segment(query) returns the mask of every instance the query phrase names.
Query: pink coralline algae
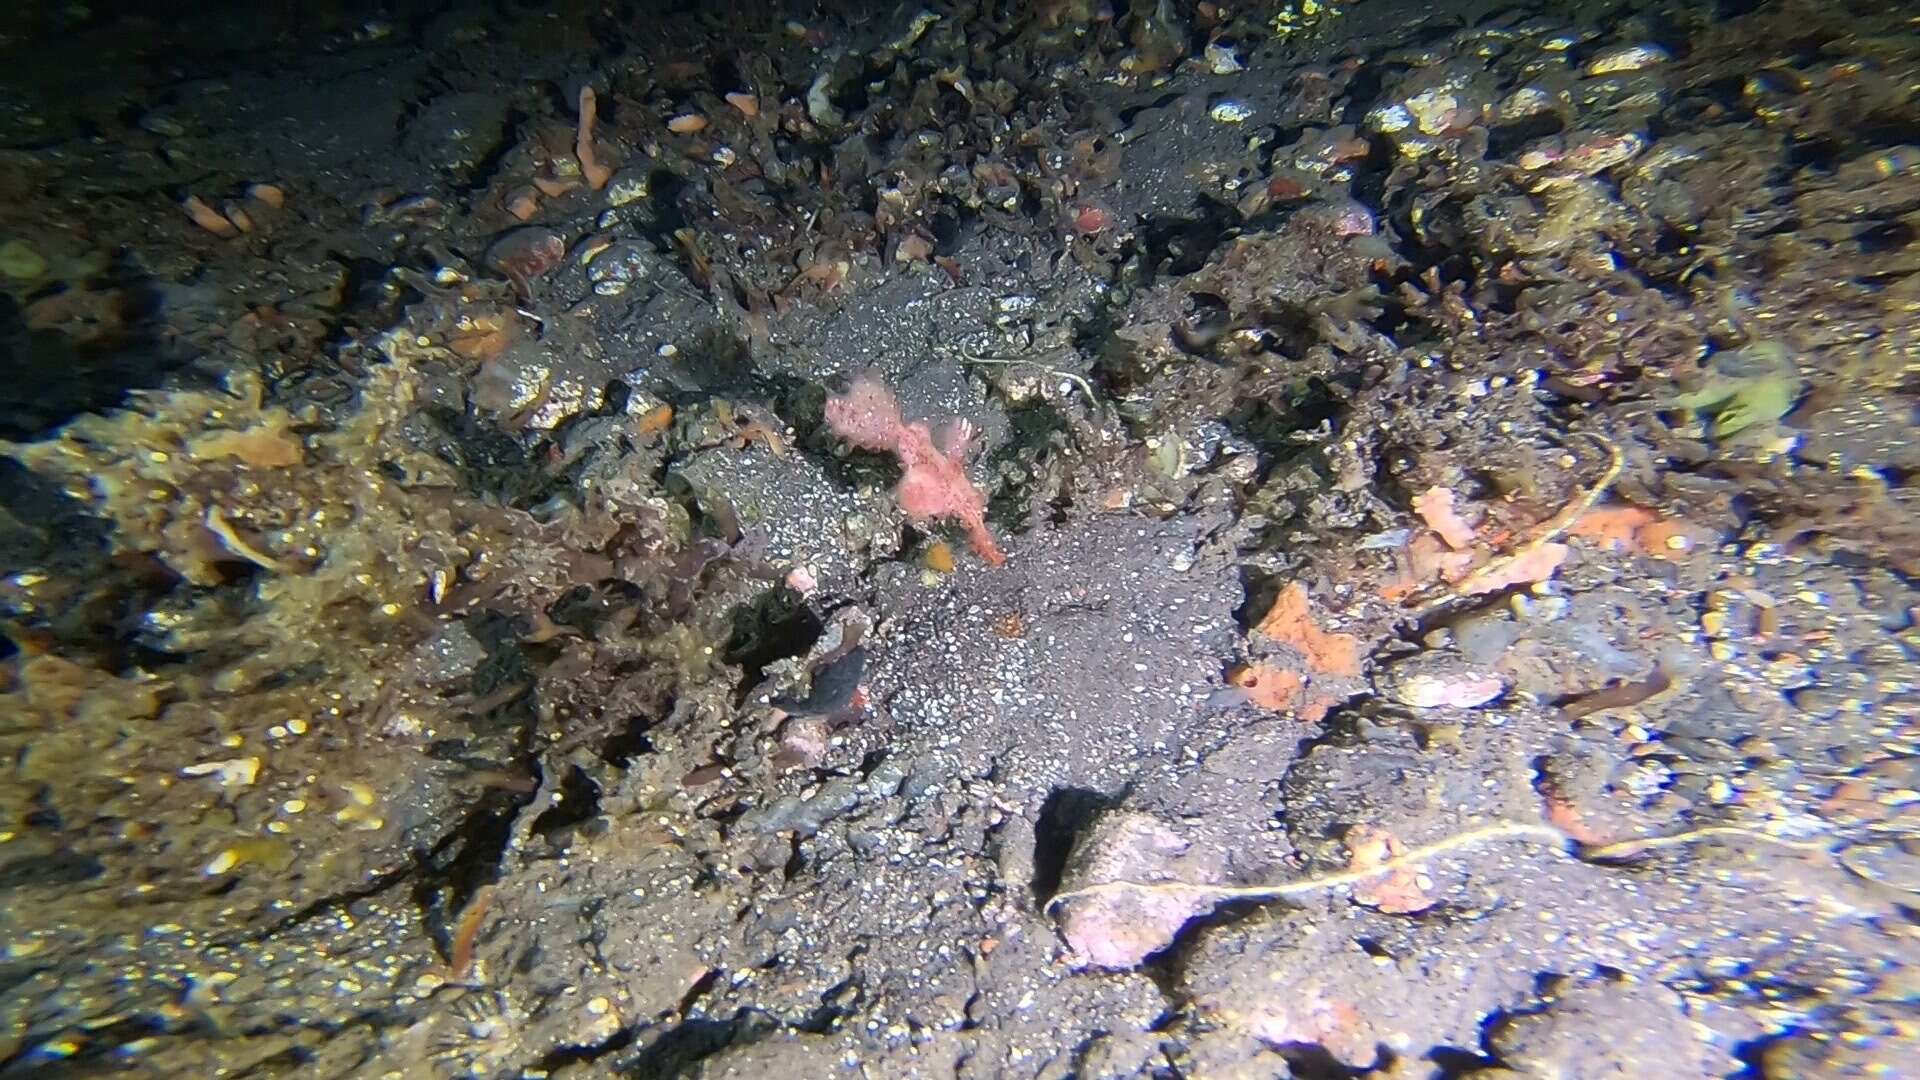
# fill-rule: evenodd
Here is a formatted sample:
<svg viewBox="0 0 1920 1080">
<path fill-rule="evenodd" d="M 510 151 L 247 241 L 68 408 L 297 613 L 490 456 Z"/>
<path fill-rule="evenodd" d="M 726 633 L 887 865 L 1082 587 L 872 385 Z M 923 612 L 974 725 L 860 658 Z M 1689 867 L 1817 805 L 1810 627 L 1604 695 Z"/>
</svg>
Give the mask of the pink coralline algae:
<svg viewBox="0 0 1920 1080">
<path fill-rule="evenodd" d="M 990 565 L 1001 566 L 1006 558 L 985 525 L 986 496 L 968 478 L 965 465 L 973 440 L 972 426 L 959 418 L 943 425 L 937 433 L 924 421 L 906 422 L 894 394 L 882 383 L 867 374 L 856 377 L 846 394 L 830 398 L 825 405 L 825 420 L 837 436 L 855 447 L 894 454 L 905 471 L 894 493 L 903 512 L 917 525 L 945 518 L 963 526 L 973 550 Z"/>
</svg>

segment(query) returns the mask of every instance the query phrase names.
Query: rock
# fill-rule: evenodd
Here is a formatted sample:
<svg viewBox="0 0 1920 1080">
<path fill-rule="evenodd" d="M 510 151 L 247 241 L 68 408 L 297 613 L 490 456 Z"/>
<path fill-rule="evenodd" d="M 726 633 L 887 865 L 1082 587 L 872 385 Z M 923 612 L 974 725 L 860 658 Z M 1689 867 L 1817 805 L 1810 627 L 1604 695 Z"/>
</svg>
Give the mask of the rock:
<svg viewBox="0 0 1920 1080">
<path fill-rule="evenodd" d="M 1475 666 L 1451 652 L 1428 652 L 1415 655 L 1386 667 L 1375 678 L 1376 689 L 1396 702 L 1414 709 L 1433 709 L 1446 707 L 1475 708 L 1495 700 L 1507 691 L 1508 681 L 1496 672 Z"/>
<path fill-rule="evenodd" d="M 1060 931 L 1081 965 L 1114 969 L 1130 969 L 1171 944 L 1187 921 L 1214 908 L 1216 899 L 1201 890 L 1160 890 L 1121 886 L 1065 901 L 1061 906 Z M 1068 858 L 1061 882 L 1061 893 L 1116 883 L 1186 882 L 1199 886 L 1218 881 L 1218 863 L 1196 853 L 1192 845 L 1163 822 L 1145 813 L 1124 811 L 1105 814 L 1077 841 Z"/>
</svg>

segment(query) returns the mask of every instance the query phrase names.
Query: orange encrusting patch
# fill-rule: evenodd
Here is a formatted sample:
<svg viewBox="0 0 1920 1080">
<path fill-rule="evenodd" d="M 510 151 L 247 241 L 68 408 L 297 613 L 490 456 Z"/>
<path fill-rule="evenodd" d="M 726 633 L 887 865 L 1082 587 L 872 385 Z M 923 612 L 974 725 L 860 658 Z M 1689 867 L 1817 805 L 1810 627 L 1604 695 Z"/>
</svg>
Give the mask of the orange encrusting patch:
<svg viewBox="0 0 1920 1080">
<path fill-rule="evenodd" d="M 1596 506 L 1584 514 L 1568 529 L 1569 535 L 1591 541 L 1606 550 L 1617 553 L 1638 554 L 1667 559 L 1679 558 L 1691 553 L 1701 544 L 1711 540 L 1711 532 L 1679 518 L 1663 517 L 1648 509 L 1629 505 Z"/>
<path fill-rule="evenodd" d="M 1301 674 L 1268 663 L 1257 662 L 1239 665 L 1228 674 L 1229 682 L 1245 691 L 1249 701 L 1262 708 L 1277 711 L 1291 710 L 1299 701 L 1305 684 Z"/>
<path fill-rule="evenodd" d="M 508 197 L 504 208 L 520 222 L 530 222 L 539 212 L 539 198 L 538 193 L 530 190 L 519 190 Z"/>
<path fill-rule="evenodd" d="M 1581 516 L 1569 529 L 1569 535 L 1592 541 L 1604 549 L 1619 552 L 1633 552 L 1639 547 L 1637 532 L 1656 521 L 1655 513 L 1640 507 L 1624 505 L 1597 506 Z"/>
<path fill-rule="evenodd" d="M 1427 527 L 1406 543 L 1404 573 L 1376 589 L 1381 598 L 1398 605 L 1440 583 L 1450 586 L 1458 595 L 1473 596 L 1545 581 L 1553 576 L 1571 552 L 1566 543 L 1527 541 L 1503 551 L 1516 541 L 1512 531 L 1487 520 L 1476 530 L 1455 510 L 1453 492 L 1437 485 L 1416 497 L 1412 506 Z M 1617 549 L 1640 529 L 1657 524 L 1650 513 L 1632 508 L 1607 507 L 1589 511 L 1567 531 Z"/>
<path fill-rule="evenodd" d="M 581 182 L 573 179 L 540 175 L 535 175 L 530 182 L 540 195 L 550 198 L 560 198 L 582 187 Z"/>
<path fill-rule="evenodd" d="M 672 405 L 661 404 L 640 415 L 635 425 L 636 433 L 643 439 L 650 439 L 663 433 L 672 425 L 675 415 Z"/>
<path fill-rule="evenodd" d="M 1265 709 L 1294 713 L 1299 719 L 1312 723 L 1324 719 L 1333 707 L 1350 697 L 1353 691 L 1321 686 L 1322 679 L 1355 679 L 1361 675 L 1361 640 L 1353 635 L 1325 631 L 1314 621 L 1305 584 L 1294 581 L 1284 587 L 1253 632 L 1299 654 L 1299 667 L 1257 660 L 1234 668 L 1228 675 L 1229 682 L 1246 692 L 1249 701 Z"/>
<path fill-rule="evenodd" d="M 1637 535 L 1642 553 L 1661 558 L 1676 559 L 1692 553 L 1699 545 L 1713 541 L 1713 535 L 1708 530 L 1680 519 L 1663 519 L 1643 527 Z"/>
<path fill-rule="evenodd" d="M 1475 541 L 1475 531 L 1455 510 L 1453 492 L 1447 488 L 1434 486 L 1413 499 L 1412 507 L 1430 529 L 1455 551 L 1468 549 Z"/>
<path fill-rule="evenodd" d="M 1361 675 L 1360 640 L 1352 635 L 1325 631 L 1313 621 L 1306 586 L 1298 581 L 1287 584 L 1256 628 L 1254 632 L 1299 651 L 1310 672 L 1349 678 Z"/>
</svg>

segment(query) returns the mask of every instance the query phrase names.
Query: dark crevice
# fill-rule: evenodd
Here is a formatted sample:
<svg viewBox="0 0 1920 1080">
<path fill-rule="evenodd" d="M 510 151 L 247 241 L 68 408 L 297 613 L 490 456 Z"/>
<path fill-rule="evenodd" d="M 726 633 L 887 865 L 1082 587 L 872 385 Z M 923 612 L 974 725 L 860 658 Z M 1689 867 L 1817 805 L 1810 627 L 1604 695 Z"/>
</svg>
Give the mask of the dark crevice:
<svg viewBox="0 0 1920 1080">
<path fill-rule="evenodd" d="M 1480 1046 L 1477 1053 L 1458 1048 L 1447 1048 L 1448 1055 L 1464 1063 L 1478 1061 L 1481 1067 L 1500 1067 L 1502 1063 L 1494 1048 L 1498 1033 L 1516 1019 L 1539 1015 L 1551 1009 L 1554 998 L 1568 978 L 1561 972 L 1541 971 L 1534 974 L 1531 1000 L 1491 1009 L 1480 1023 Z M 1446 1067 L 1436 1052 L 1435 1061 Z"/>
<path fill-rule="evenodd" d="M 402 866 L 375 876 L 365 886 L 318 899 L 262 928 L 213 940 L 210 944 L 222 948 L 230 948 L 263 941 L 287 932 L 315 918 L 346 909 L 354 903 L 384 894 L 414 878 L 422 868 L 417 858 Z"/>
<path fill-rule="evenodd" d="M 593 1044 L 580 1046 L 564 1046 L 547 1052 L 521 1074 L 537 1076 L 547 1075 L 570 1066 L 584 1065 L 625 1049 L 635 1041 L 637 1029 L 633 1027 L 623 1027 L 607 1038 Z"/>
<path fill-rule="evenodd" d="M 858 1013 L 866 997 L 864 987 L 857 976 L 822 991 L 820 1004 L 795 1023 L 795 1029 L 811 1034 L 822 1035 L 829 1034 L 846 1019 Z"/>
<path fill-rule="evenodd" d="M 530 827 L 533 832 L 556 844 L 563 843 L 572 830 L 597 815 L 600 808 L 600 787 L 580 766 L 569 766 L 549 807 L 534 819 Z"/>
<path fill-rule="evenodd" d="M 1033 895 L 1037 903 L 1044 903 L 1058 891 L 1067 860 L 1075 843 L 1101 812 L 1115 804 L 1115 798 L 1097 791 L 1078 788 L 1055 788 L 1043 804 L 1035 828 Z"/>
<path fill-rule="evenodd" d="M 1323 1045 L 1311 1043 L 1294 1043 L 1278 1047 L 1278 1053 L 1287 1062 L 1294 1080 L 1347 1080 L 1364 1075 L 1373 1070 L 1347 1066 Z"/>
<path fill-rule="evenodd" d="M 1729 1075 L 1728 1080 L 1764 1080 L 1768 1077 L 1781 1075 L 1777 1068 L 1769 1069 L 1766 1061 L 1774 1047 L 1806 1036 L 1807 1028 L 1794 1024 L 1783 1031 L 1770 1033 L 1737 1044 L 1730 1050 L 1730 1055 L 1741 1064 L 1741 1068 Z"/>
<path fill-rule="evenodd" d="M 1201 269 L 1239 221 L 1240 215 L 1234 206 L 1208 198 L 1202 198 L 1191 215 L 1183 216 L 1159 215 L 1145 220 L 1137 231 L 1141 239 L 1142 261 L 1147 283 L 1160 276 L 1179 277 Z"/>
<path fill-rule="evenodd" d="M 12 859 L 0 864 L 0 893 L 23 887 L 35 888 L 78 884 L 96 879 L 104 872 L 104 864 L 95 857 L 72 851 L 58 851 Z"/>
<path fill-rule="evenodd" d="M 1489 130 L 1488 157 L 1504 160 L 1516 154 L 1528 143 L 1560 133 L 1565 129 L 1565 121 L 1557 114 L 1549 111 L 1536 114 L 1530 117 L 1494 127 Z"/>
<path fill-rule="evenodd" d="M 645 1044 L 638 1052 L 623 1059 L 618 1068 L 619 1074 L 642 1080 L 676 1080 L 696 1074 L 702 1061 L 733 1045 L 754 1042 L 782 1029 L 781 1025 L 767 1014 L 753 1010 L 741 1010 L 730 1018 L 695 1017 L 682 1020 Z"/>
<path fill-rule="evenodd" d="M 655 746 L 649 734 L 656 721 L 651 717 L 644 715 L 634 715 L 619 724 L 613 733 L 600 745 L 600 756 L 609 763 L 617 767 L 626 768 L 633 764 L 634 759 L 655 752 Z"/>
<path fill-rule="evenodd" d="M 1070 435 L 1071 428 L 1058 409 L 1038 398 L 1005 405 L 1012 432 L 1006 444 L 990 455 L 986 463 L 990 475 L 1028 475 L 1027 470 L 1017 468 L 1029 460 L 1043 462 L 1051 446 Z M 1010 483 L 997 486 L 989 499 L 988 520 L 1009 533 L 1022 533 L 1032 526 L 1031 510 L 1036 494 L 1032 483 Z M 1059 511 L 1057 507 L 1052 511 L 1058 524 Z M 1010 468 L 997 468 L 1004 463 Z"/>
<path fill-rule="evenodd" d="M 722 659 L 743 669 L 743 686 L 751 688 L 764 678 L 766 666 L 778 660 L 802 656 L 814 645 L 824 630 L 822 620 L 799 593 L 788 587 L 781 586 L 767 591 L 750 603 L 738 607 L 731 613 L 732 631 L 721 652 Z"/>
<path fill-rule="evenodd" d="M 71 282 L 19 298 L 0 290 L 0 359 L 9 375 L 0 388 L 0 438 L 26 440 L 42 437 L 79 414 L 120 406 L 130 390 L 157 388 L 192 359 L 176 345 L 155 338 L 144 281 L 120 284 Z M 60 328 L 30 326 L 34 301 L 67 302 L 73 313 L 56 324 L 85 332 L 69 333 Z"/>
<path fill-rule="evenodd" d="M 1435 1065 L 1441 1077 L 1450 1080 L 1467 1077 L 1499 1067 L 1497 1061 L 1488 1055 L 1465 1048 L 1446 1046 L 1435 1046 L 1423 1056 Z"/>
<path fill-rule="evenodd" d="M 1211 909 L 1186 921 L 1166 945 L 1144 959 L 1139 970 L 1150 978 L 1171 1009 L 1178 1007 L 1187 998 L 1184 988 L 1187 984 L 1193 945 L 1208 933 L 1272 911 L 1285 902 L 1271 899 L 1225 899 Z"/>
<path fill-rule="evenodd" d="M 501 874 L 501 862 L 513 833 L 513 825 L 519 813 L 534 797 L 533 789 L 523 792 L 488 787 L 470 807 L 459 825 L 424 857 L 411 891 L 413 901 L 440 930 L 444 941 L 454 937 L 453 924 L 483 887 L 492 884 Z"/>
<path fill-rule="evenodd" d="M 520 142 L 514 135 L 530 125 L 532 118 L 518 107 L 509 107 L 501 118 L 502 138 L 476 161 L 461 179 L 468 185 L 472 197 L 480 197 L 502 171 L 505 163 Z"/>
</svg>

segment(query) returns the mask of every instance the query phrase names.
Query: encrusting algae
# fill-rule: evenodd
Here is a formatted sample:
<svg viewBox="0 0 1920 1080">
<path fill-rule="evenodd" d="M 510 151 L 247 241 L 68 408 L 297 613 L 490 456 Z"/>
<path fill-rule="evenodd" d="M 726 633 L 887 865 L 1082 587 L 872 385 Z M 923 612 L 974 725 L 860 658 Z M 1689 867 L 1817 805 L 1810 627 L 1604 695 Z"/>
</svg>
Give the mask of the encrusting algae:
<svg viewBox="0 0 1920 1080">
<path fill-rule="evenodd" d="M 396 715 L 421 687 L 399 685 L 407 653 L 440 630 L 429 608 L 430 583 L 503 539 L 495 524 L 463 513 L 446 468 L 390 438 L 409 404 L 410 372 L 396 364 L 374 373 L 361 412 L 336 431 L 301 434 L 302 420 L 263 401 L 259 381 L 237 374 L 228 392 L 194 390 L 147 395 L 127 410 L 78 418 L 48 442 L 6 447 L 7 452 L 113 525 L 111 559 L 147 561 L 156 583 L 177 582 L 141 619 L 139 632 L 154 658 L 128 665 L 59 646 L 57 633 L 10 627 L 22 647 L 10 703 L 24 720 L 6 734 L 16 772 L 2 797 L 8 819 L 58 822 L 13 835 L 10 857 L 63 858 L 100 885 L 97 907 L 83 890 L 61 901 L 74 921 L 93 922 L 129 903 L 189 900 L 231 883 L 219 906 L 237 916 L 283 912 L 406 858 L 406 837 L 386 793 L 405 789 L 415 812 L 453 796 L 411 740 L 386 740 L 366 725 L 368 706 L 380 700 Z M 64 593 L 27 589 L 23 611 L 58 626 L 64 612 L 89 604 L 80 582 Z"/>
<path fill-rule="evenodd" d="M 464 760 L 508 764 L 520 751 L 513 726 L 466 724 L 467 703 L 512 701 L 488 692 L 476 670 L 488 654 L 463 617 L 485 605 L 533 619 L 575 585 L 618 577 L 665 598 L 645 575 L 671 564 L 686 518 L 640 482 L 599 484 L 595 503 L 541 520 L 468 493 L 458 469 L 409 440 L 424 366 L 449 359 L 422 355 L 404 330 L 388 337 L 391 362 L 371 368 L 360 388 L 360 409 L 341 419 L 266 403 L 258 378 L 235 373 L 226 389 L 144 393 L 127 409 L 77 418 L 46 441 L 0 447 L 109 527 L 99 575 L 18 572 L 8 580 L 17 653 L 0 666 L 0 705 L 15 719 L 0 735 L 13 774 L 0 787 L 0 812 L 13 826 L 0 856 L 23 881 L 10 902 L 29 905 L 46 888 L 47 932 L 69 936 L 137 929 L 155 921 L 230 930 L 277 918 L 407 865 L 418 842 L 410 824 L 458 814 L 469 769 L 446 767 L 429 752 L 436 741 L 456 740 Z M 646 645 L 660 628 L 656 619 L 629 630 L 667 682 L 683 669 L 675 656 L 709 656 L 711 649 Z"/>
</svg>

